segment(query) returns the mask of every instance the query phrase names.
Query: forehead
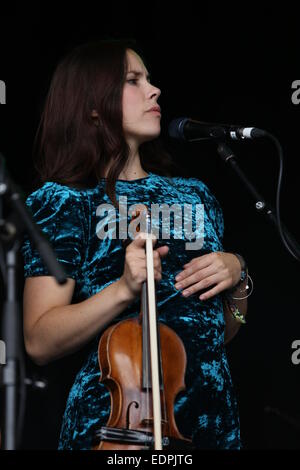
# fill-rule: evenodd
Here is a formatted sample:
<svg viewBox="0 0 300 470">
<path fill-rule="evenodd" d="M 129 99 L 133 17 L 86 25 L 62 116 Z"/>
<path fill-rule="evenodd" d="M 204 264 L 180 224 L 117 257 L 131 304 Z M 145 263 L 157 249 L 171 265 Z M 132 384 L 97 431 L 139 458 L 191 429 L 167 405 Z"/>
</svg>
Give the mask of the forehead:
<svg viewBox="0 0 300 470">
<path fill-rule="evenodd" d="M 131 49 L 127 49 L 126 54 L 128 70 L 128 73 L 130 70 L 134 70 L 148 73 L 148 72 L 141 58 L 136 52 Z"/>
</svg>

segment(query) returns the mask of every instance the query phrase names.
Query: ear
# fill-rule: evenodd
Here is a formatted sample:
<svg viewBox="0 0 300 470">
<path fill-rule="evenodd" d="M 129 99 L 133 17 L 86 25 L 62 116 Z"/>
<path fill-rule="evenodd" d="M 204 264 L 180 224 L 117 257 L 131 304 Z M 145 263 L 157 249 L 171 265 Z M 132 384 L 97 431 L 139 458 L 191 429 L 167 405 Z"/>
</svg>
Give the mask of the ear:
<svg viewBox="0 0 300 470">
<path fill-rule="evenodd" d="M 94 118 L 98 118 L 99 116 L 98 112 L 94 109 L 93 109 L 91 113 L 91 117 Z"/>
<path fill-rule="evenodd" d="M 98 126 L 99 126 L 99 115 L 97 111 L 93 109 L 91 113 L 91 116 L 93 120 L 95 125 Z"/>
</svg>

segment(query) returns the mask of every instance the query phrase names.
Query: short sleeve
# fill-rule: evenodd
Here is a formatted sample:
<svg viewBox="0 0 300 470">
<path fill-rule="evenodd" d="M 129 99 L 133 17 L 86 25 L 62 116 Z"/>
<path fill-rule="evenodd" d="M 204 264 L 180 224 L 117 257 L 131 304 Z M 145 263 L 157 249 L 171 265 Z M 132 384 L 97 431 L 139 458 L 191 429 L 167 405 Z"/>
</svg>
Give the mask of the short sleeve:
<svg viewBox="0 0 300 470">
<path fill-rule="evenodd" d="M 85 257 L 85 220 L 84 207 L 81 193 L 66 186 L 59 185 L 56 183 L 45 183 L 41 188 L 29 195 L 26 201 L 26 205 L 31 213 L 34 220 L 49 241 L 56 255 L 58 262 L 62 264 L 67 276 L 72 278 L 77 279 L 81 265 Z M 33 245 L 25 233 L 21 249 L 24 265 L 24 277 L 50 275 L 37 250 Z"/>
</svg>

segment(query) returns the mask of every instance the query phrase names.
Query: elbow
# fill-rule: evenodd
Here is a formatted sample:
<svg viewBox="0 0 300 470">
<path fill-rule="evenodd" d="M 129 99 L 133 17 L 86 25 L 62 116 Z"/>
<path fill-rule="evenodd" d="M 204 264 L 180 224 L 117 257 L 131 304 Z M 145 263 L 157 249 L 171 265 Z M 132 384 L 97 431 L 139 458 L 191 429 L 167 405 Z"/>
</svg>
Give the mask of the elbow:
<svg viewBox="0 0 300 470">
<path fill-rule="evenodd" d="M 34 363 L 39 366 L 43 366 L 48 364 L 52 360 L 45 353 L 42 348 L 40 344 L 36 344 L 38 342 L 31 338 L 30 339 L 25 336 L 24 338 L 25 350 L 27 354 Z"/>
</svg>

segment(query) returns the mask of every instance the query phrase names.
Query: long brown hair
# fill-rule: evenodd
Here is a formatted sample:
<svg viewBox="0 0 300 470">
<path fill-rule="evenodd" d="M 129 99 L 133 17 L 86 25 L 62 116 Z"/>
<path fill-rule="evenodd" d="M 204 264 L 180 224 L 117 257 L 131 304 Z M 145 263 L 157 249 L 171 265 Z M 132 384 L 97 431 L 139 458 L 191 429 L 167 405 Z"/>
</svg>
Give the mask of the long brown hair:
<svg viewBox="0 0 300 470">
<path fill-rule="evenodd" d="M 34 164 L 40 182 L 51 181 L 70 186 L 81 187 L 95 185 L 103 175 L 104 169 L 109 168 L 106 180 L 106 191 L 113 203 L 116 204 L 115 189 L 116 180 L 125 166 L 129 156 L 129 148 L 123 134 L 122 123 L 122 95 L 127 69 L 126 50 L 130 48 L 136 51 L 145 63 L 144 55 L 134 39 L 110 39 L 90 42 L 76 47 L 63 58 L 58 65 L 53 76 L 34 143 Z M 142 166 L 145 171 L 171 175 L 173 164 L 171 157 L 164 149 L 160 137 L 144 143 L 139 148 Z M 99 126 L 95 125 L 90 113 L 95 109 L 99 116 Z"/>
</svg>

